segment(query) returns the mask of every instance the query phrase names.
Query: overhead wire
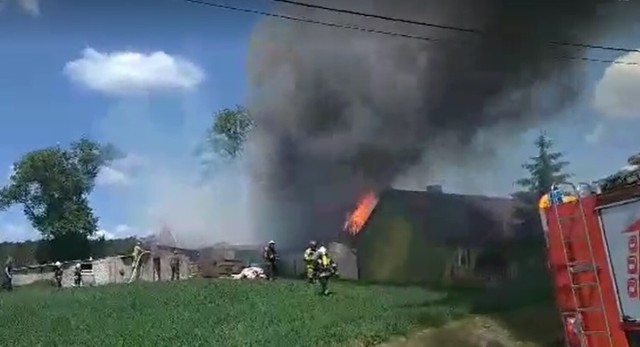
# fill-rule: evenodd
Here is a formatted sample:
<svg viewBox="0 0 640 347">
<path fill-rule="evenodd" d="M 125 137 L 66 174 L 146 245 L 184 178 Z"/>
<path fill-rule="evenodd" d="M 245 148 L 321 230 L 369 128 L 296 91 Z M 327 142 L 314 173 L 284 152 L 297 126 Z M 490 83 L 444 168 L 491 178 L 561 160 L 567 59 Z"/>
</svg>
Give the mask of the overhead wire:
<svg viewBox="0 0 640 347">
<path fill-rule="evenodd" d="M 417 40 L 430 43 L 449 44 L 455 43 L 462 44 L 463 42 L 447 39 L 436 38 L 427 36 L 409 34 L 383 30 L 374 29 L 348 24 L 344 24 L 313 19 L 302 17 L 283 14 L 234 6 L 225 4 L 217 3 L 201 0 L 181 0 L 187 3 L 195 4 L 220 9 L 251 14 L 297 22 L 312 24 L 328 27 L 381 35 Z M 551 58 L 556 59 L 575 60 L 579 61 L 603 63 L 622 65 L 640 65 L 640 62 L 625 61 L 572 56 L 557 56 Z M 275 2 L 280 0 L 271 0 Z M 612 49 L 617 47 L 608 47 Z M 463 43 L 468 45 L 468 42 Z M 601 47 L 606 48 L 606 46 Z"/>
<path fill-rule="evenodd" d="M 393 22 L 401 23 L 447 30 L 474 34 L 488 36 L 488 33 L 479 29 L 467 28 L 450 25 L 444 25 L 395 17 L 387 16 L 364 12 L 324 6 L 291 0 L 270 0 L 274 2 L 309 8 L 317 9 L 330 12 L 341 13 Z M 551 45 L 576 47 L 579 48 L 586 48 L 610 51 L 625 52 L 629 53 L 633 52 L 640 53 L 640 49 L 635 49 L 623 47 L 607 46 L 582 43 L 559 41 L 555 40 L 551 40 L 546 42 Z"/>
</svg>

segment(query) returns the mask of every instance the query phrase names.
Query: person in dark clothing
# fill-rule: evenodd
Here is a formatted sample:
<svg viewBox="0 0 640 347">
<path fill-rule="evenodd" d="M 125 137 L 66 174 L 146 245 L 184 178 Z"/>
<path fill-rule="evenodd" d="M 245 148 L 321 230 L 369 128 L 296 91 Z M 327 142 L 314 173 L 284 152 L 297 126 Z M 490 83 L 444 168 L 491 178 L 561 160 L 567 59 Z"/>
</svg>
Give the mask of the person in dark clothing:
<svg viewBox="0 0 640 347">
<path fill-rule="evenodd" d="M 180 278 L 180 258 L 179 258 L 177 250 L 173 250 L 173 256 L 170 261 L 171 273 L 171 280 L 179 280 Z"/>
<path fill-rule="evenodd" d="M 74 286 L 78 287 L 82 286 L 82 277 L 81 266 L 79 263 L 75 265 L 74 272 Z"/>
<path fill-rule="evenodd" d="M 57 287 L 60 288 L 62 287 L 62 280 L 63 274 L 62 265 L 60 262 L 56 262 L 54 266 L 54 277 L 56 284 Z"/>
<path fill-rule="evenodd" d="M 277 267 L 278 255 L 275 247 L 275 243 L 272 239 L 264 249 L 263 256 L 265 263 L 265 274 L 268 280 L 273 280 L 278 274 Z"/>
<path fill-rule="evenodd" d="M 153 260 L 153 269 L 154 273 L 153 273 L 155 282 L 156 281 L 161 281 L 162 279 L 161 258 L 159 257 L 154 257 Z"/>
<path fill-rule="evenodd" d="M 10 257 L 8 257 L 5 263 L 3 270 L 3 277 L 2 288 L 3 290 L 12 291 L 13 287 L 12 285 L 13 265 L 13 259 Z"/>
</svg>

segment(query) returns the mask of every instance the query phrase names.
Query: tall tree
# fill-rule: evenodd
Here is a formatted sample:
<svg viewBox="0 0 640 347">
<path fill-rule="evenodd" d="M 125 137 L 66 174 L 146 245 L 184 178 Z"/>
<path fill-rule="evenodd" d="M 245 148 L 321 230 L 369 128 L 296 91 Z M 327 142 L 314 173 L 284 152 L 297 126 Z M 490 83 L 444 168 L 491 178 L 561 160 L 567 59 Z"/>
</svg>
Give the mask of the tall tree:
<svg viewBox="0 0 640 347">
<path fill-rule="evenodd" d="M 564 153 L 552 151 L 553 143 L 544 133 L 541 133 L 534 142 L 538 155 L 531 157 L 529 161 L 521 166 L 530 173 L 530 177 L 518 180 L 517 184 L 524 188 L 528 192 L 537 195 L 538 198 L 547 192 L 553 183 L 562 183 L 567 181 L 572 175 L 562 171 L 569 165 L 569 161 L 562 160 Z"/>
<path fill-rule="evenodd" d="M 537 151 L 537 155 L 530 157 L 529 161 L 521 166 L 529 172 L 529 177 L 520 179 L 516 183 L 525 190 L 513 194 L 513 196 L 518 202 L 519 207 L 515 210 L 514 214 L 516 234 L 523 237 L 537 237 L 542 235 L 538 209 L 538 201 L 540 197 L 548 192 L 552 184 L 565 182 L 572 176 L 564 171 L 570 162 L 563 160 L 563 153 L 553 151 L 553 142 L 547 137 L 545 133 L 541 133 L 534 142 Z"/>
<path fill-rule="evenodd" d="M 246 140 L 249 133 L 254 127 L 254 123 L 253 119 L 247 110 L 238 105 L 235 109 L 230 109 L 226 108 L 219 111 L 214 114 L 212 127 L 208 129 L 206 140 L 208 147 L 214 150 L 214 152 L 226 159 L 234 159 L 241 155 L 245 147 Z"/>
<path fill-rule="evenodd" d="M 21 157 L 14 165 L 14 170 L 7 185 L 0 190 L 0 211 L 15 205 L 21 205 L 25 215 L 35 229 L 40 232 L 44 240 L 49 242 L 49 254 L 59 259 L 86 257 L 90 251 L 88 237 L 93 235 L 97 229 L 98 220 L 89 204 L 88 196 L 93 189 L 95 180 L 102 166 L 114 159 L 118 154 L 113 146 L 104 146 L 87 139 L 82 139 L 71 144 L 70 148 L 66 149 L 58 145 L 30 152 Z"/>
</svg>

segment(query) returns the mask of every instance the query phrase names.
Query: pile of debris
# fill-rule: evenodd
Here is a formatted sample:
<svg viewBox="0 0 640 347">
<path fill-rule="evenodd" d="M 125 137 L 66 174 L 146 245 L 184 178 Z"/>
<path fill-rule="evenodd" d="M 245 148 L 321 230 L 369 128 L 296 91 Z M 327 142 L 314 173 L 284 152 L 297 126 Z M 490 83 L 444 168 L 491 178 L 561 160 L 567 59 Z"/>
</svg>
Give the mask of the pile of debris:
<svg viewBox="0 0 640 347">
<path fill-rule="evenodd" d="M 200 276 L 206 278 L 211 278 L 228 277 L 234 274 L 241 272 L 244 267 L 243 261 L 236 259 L 230 259 L 214 257 L 202 256 L 197 262 Z"/>
<path fill-rule="evenodd" d="M 631 156 L 628 160 L 628 165 L 620 171 L 601 180 L 596 182 L 601 193 L 606 193 L 633 186 L 640 185 L 640 153 Z"/>
</svg>

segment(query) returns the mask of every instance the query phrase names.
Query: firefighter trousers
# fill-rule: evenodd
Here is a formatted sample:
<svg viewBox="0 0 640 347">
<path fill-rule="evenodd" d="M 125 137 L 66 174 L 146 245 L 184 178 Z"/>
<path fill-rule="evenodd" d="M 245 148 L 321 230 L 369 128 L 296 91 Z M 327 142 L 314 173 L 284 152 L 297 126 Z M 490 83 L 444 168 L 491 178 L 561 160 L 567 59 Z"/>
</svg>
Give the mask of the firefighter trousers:
<svg viewBox="0 0 640 347">
<path fill-rule="evenodd" d="M 329 295 L 329 290 L 328 288 L 329 284 L 330 276 L 321 276 L 317 278 L 320 285 L 320 294 L 323 295 Z"/>
<path fill-rule="evenodd" d="M 307 264 L 306 267 L 306 278 L 310 283 L 314 283 L 315 281 L 315 270 L 313 264 Z"/>
</svg>

